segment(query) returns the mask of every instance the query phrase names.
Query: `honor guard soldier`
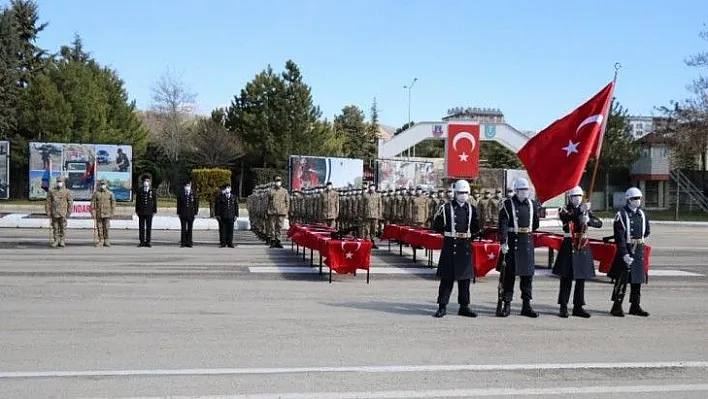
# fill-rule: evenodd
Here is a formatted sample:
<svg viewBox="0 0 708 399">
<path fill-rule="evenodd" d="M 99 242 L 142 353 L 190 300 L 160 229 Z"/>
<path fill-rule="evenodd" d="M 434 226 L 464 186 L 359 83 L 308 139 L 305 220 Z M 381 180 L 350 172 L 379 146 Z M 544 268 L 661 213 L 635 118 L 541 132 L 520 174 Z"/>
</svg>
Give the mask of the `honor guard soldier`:
<svg viewBox="0 0 708 399">
<path fill-rule="evenodd" d="M 455 184 L 455 190 L 456 196 L 455 200 L 439 208 L 435 216 L 433 230 L 444 235 L 443 247 L 440 254 L 437 275 L 440 279 L 438 301 L 439 308 L 433 316 L 439 318 L 446 315 L 446 307 L 449 301 L 455 281 L 458 281 L 458 298 L 459 308 L 458 315 L 476 318 L 477 314 L 470 309 L 470 283 L 474 273 L 471 244 L 472 237 L 478 233 L 479 228 L 477 222 L 478 218 L 474 207 L 469 204 L 470 185 L 466 180 L 458 180 Z"/>
<path fill-rule="evenodd" d="M 529 182 L 524 178 L 518 178 L 514 183 L 514 195 L 503 201 L 499 215 L 499 227 L 501 247 L 501 251 L 505 259 L 506 265 L 504 272 L 500 274 L 500 279 L 503 275 L 503 307 L 496 315 L 500 317 L 507 317 L 510 312 L 510 304 L 513 298 L 513 293 L 516 276 L 520 276 L 521 297 L 523 301 L 521 315 L 536 318 L 539 314 L 533 310 L 530 304 L 532 297 L 532 279 L 535 272 L 534 245 L 532 233 L 538 229 L 540 223 L 538 215 L 538 207 L 535 201 L 529 198 Z"/>
<path fill-rule="evenodd" d="M 490 204 L 493 200 L 489 189 L 485 189 L 484 192 L 483 197 L 478 200 L 477 209 L 479 217 L 479 224 L 481 229 L 489 226 L 491 222 L 490 211 Z"/>
<path fill-rule="evenodd" d="M 155 189 L 151 187 L 151 176 L 145 173 L 141 178 L 143 187 L 136 192 L 135 212 L 139 220 L 139 247 L 151 247 L 151 233 L 153 216 L 157 213 L 157 195 Z"/>
<path fill-rule="evenodd" d="M 219 224 L 219 233 L 220 247 L 223 248 L 225 247 L 234 248 L 233 240 L 234 224 L 239 214 L 238 202 L 235 197 L 231 192 L 231 187 L 229 183 L 222 186 L 222 191 L 215 203 L 215 215 Z"/>
<path fill-rule="evenodd" d="M 614 287 L 611 299 L 614 303 L 610 313 L 614 316 L 624 317 L 622 306 L 628 282 L 630 286 L 630 304 L 629 314 L 646 317 L 650 315 L 640 307 L 641 294 L 640 293 L 641 285 L 647 281 L 644 263 L 645 239 L 650 233 L 649 219 L 646 213 L 641 207 L 642 193 L 638 188 L 632 187 L 625 192 L 626 206 L 617 213 L 613 224 L 614 238 L 617 248 L 617 252 L 612 266 L 607 276 L 614 279 Z"/>
<path fill-rule="evenodd" d="M 338 192 L 334 190 L 331 182 L 327 182 L 325 190 L 321 195 L 322 211 L 322 215 L 325 222 L 327 226 L 331 228 L 335 228 L 337 217 L 338 219 L 340 205 L 339 204 L 339 197 Z"/>
<path fill-rule="evenodd" d="M 381 217 L 382 200 L 378 192 L 377 194 L 375 185 L 372 184 L 368 186 L 368 192 L 363 195 L 362 200 L 364 222 L 363 229 L 363 238 L 372 242 L 372 246 L 374 249 L 378 248 L 375 243 L 375 237 L 378 226 L 378 222 Z"/>
<path fill-rule="evenodd" d="M 95 223 L 95 228 L 97 232 L 97 241 L 95 244 L 96 247 L 104 246 L 109 247 L 111 246 L 109 239 L 110 220 L 114 216 L 116 201 L 113 193 L 108 189 L 106 180 L 101 180 L 99 183 L 99 188 L 93 194 L 91 202 L 91 213 Z"/>
<path fill-rule="evenodd" d="M 199 204 L 197 196 L 191 187 L 191 182 L 187 181 L 183 186 L 183 190 L 177 198 L 177 213 L 179 217 L 181 225 L 181 235 L 180 246 L 192 248 L 193 244 L 192 236 L 194 219 L 198 215 L 199 209 Z"/>
<path fill-rule="evenodd" d="M 271 248 L 283 248 L 280 241 L 283 223 L 289 209 L 290 197 L 286 189 L 282 187 L 282 180 L 279 176 L 274 179 L 274 187 L 269 190 L 267 197 L 267 212 L 269 220 L 271 239 Z"/>
<path fill-rule="evenodd" d="M 46 197 L 45 210 L 51 222 L 53 240 L 50 245 L 52 248 L 61 247 L 65 247 L 67 220 L 71 214 L 73 206 L 73 197 L 71 192 L 64 186 L 66 179 L 62 176 L 57 177 L 55 187 L 49 189 Z"/>
<path fill-rule="evenodd" d="M 568 318 L 568 311 L 567 307 L 570 297 L 572 283 L 575 279 L 572 315 L 588 319 L 591 315 L 582 308 L 585 304 L 584 295 L 585 280 L 595 278 L 595 269 L 591 249 L 587 242 L 587 237 L 586 233 L 587 227 L 602 228 L 602 222 L 591 213 L 589 203 L 582 203 L 583 190 L 577 186 L 567 192 L 569 201 L 565 208 L 559 209 L 559 215 L 564 233 L 564 238 L 553 268 L 553 274 L 560 276 L 560 286 L 558 300 L 560 306 L 559 317 Z"/>
</svg>

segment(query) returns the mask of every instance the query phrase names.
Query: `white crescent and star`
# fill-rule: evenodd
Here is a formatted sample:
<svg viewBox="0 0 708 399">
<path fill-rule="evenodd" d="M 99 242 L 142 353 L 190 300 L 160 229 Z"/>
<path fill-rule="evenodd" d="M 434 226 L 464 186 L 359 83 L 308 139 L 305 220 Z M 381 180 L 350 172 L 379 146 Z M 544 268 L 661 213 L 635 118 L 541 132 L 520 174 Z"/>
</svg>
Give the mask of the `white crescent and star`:
<svg viewBox="0 0 708 399">
<path fill-rule="evenodd" d="M 469 132 L 464 131 L 458 133 L 454 138 L 452 142 L 453 148 L 457 152 L 457 142 L 463 139 L 467 139 L 470 143 L 472 152 L 476 147 L 476 140 L 474 136 Z M 459 156 L 461 162 L 467 162 L 470 155 L 463 151 Z"/>
<path fill-rule="evenodd" d="M 577 135 L 584 126 L 596 123 L 601 125 L 605 117 L 601 114 L 594 114 L 584 119 L 578 126 L 575 133 Z M 570 139 L 566 147 L 562 147 L 561 149 L 566 152 L 566 157 L 568 157 L 574 153 L 579 153 L 578 148 L 582 141 L 574 142 Z"/>
<path fill-rule="evenodd" d="M 361 247 L 361 242 L 356 241 L 357 246 L 356 248 L 353 252 L 345 250 L 345 241 L 342 241 L 341 245 L 343 253 L 344 251 L 345 253 L 345 258 L 347 259 L 351 259 L 353 258 L 353 254 L 358 251 Z"/>
</svg>

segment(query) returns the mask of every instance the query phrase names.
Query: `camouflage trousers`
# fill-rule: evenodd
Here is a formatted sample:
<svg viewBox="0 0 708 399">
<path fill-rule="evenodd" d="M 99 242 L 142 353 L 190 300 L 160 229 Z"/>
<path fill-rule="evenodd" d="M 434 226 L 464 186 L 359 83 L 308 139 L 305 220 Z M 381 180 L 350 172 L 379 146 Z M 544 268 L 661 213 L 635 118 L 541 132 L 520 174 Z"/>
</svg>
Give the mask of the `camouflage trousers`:
<svg viewBox="0 0 708 399">
<path fill-rule="evenodd" d="M 336 226 L 336 220 L 334 219 L 327 219 L 326 221 L 326 225 L 331 228 L 335 228 Z"/>
<path fill-rule="evenodd" d="M 98 243 L 105 243 L 109 241 L 110 218 L 95 218 L 95 227 L 97 234 Z"/>
<path fill-rule="evenodd" d="M 269 215 L 269 237 L 273 240 L 279 242 L 281 241 L 281 236 L 282 228 L 284 223 L 285 215 Z"/>
<path fill-rule="evenodd" d="M 366 219 L 363 223 L 363 238 L 368 240 L 375 241 L 375 235 L 377 230 L 378 224 L 378 219 Z"/>
<path fill-rule="evenodd" d="M 52 230 L 52 246 L 55 247 L 58 245 L 60 246 L 64 246 L 66 237 L 67 219 L 62 217 L 57 218 L 52 218 L 51 224 Z"/>
</svg>

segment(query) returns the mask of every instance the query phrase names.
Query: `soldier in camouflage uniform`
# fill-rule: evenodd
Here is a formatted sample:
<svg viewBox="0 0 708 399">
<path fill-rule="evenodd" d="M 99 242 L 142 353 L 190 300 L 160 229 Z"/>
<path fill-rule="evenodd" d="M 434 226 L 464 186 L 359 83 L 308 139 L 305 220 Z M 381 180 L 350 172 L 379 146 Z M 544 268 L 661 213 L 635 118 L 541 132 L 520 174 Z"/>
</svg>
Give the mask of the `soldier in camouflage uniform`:
<svg viewBox="0 0 708 399">
<path fill-rule="evenodd" d="M 500 206 L 503 199 L 502 194 L 502 189 L 496 189 L 494 197 L 490 199 L 489 206 L 489 211 L 490 223 L 489 221 L 490 226 L 494 227 L 498 226 Z"/>
<path fill-rule="evenodd" d="M 70 191 L 64 187 L 65 179 L 62 175 L 56 179 L 56 186 L 49 189 L 46 199 L 45 208 L 47 214 L 51 222 L 53 239 L 50 245 L 53 248 L 65 246 L 66 235 L 67 219 L 71 214 L 73 203 L 73 197 Z"/>
<path fill-rule="evenodd" d="M 91 213 L 95 223 L 95 228 L 97 231 L 97 241 L 94 246 L 98 247 L 103 246 L 110 247 L 109 235 L 110 223 L 111 219 L 114 215 L 116 203 L 114 194 L 108 189 L 106 180 L 101 180 L 99 183 L 99 187 L 93 194 L 91 202 Z"/>
<path fill-rule="evenodd" d="M 489 227 L 491 222 L 490 213 L 490 204 L 492 200 L 490 190 L 485 188 L 483 197 L 478 200 L 477 205 L 477 210 L 479 226 L 482 229 Z"/>
<path fill-rule="evenodd" d="M 325 190 L 320 196 L 322 205 L 322 217 L 327 226 L 331 228 L 335 228 L 339 213 L 339 194 L 334 190 L 331 182 L 327 182 Z"/>
<path fill-rule="evenodd" d="M 411 218 L 411 226 L 419 228 L 425 228 L 428 221 L 428 200 L 424 195 L 423 197 L 422 187 L 418 186 L 416 189 L 414 196 L 410 197 L 409 202 L 409 206 Z"/>
<path fill-rule="evenodd" d="M 282 187 L 282 180 L 279 176 L 274 179 L 274 187 L 269 190 L 267 197 L 267 209 L 269 220 L 270 230 L 271 248 L 283 248 L 281 244 L 281 232 L 285 217 L 287 217 L 290 206 L 290 197 L 288 191 Z"/>
<path fill-rule="evenodd" d="M 362 196 L 363 222 L 363 238 L 371 241 L 374 249 L 378 248 L 375 243 L 375 239 L 376 231 L 381 214 L 382 201 L 379 193 L 375 192 L 375 187 L 373 184 L 368 186 L 367 192 Z"/>
</svg>

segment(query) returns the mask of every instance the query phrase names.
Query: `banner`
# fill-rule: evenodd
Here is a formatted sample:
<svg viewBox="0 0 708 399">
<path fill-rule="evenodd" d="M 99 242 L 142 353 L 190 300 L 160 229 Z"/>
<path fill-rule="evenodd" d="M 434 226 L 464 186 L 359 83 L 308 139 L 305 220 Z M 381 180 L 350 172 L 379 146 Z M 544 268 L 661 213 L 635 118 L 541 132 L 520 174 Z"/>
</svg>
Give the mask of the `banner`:
<svg viewBox="0 0 708 399">
<path fill-rule="evenodd" d="M 290 168 L 289 174 L 290 190 L 304 190 L 320 186 L 324 186 L 327 182 L 331 182 L 335 188 L 361 188 L 363 179 L 363 160 L 359 159 L 326 157 L 291 155 L 289 164 Z"/>
<path fill-rule="evenodd" d="M 32 142 L 29 145 L 29 199 L 44 199 L 49 188 L 56 184 L 56 178 L 60 176 L 65 177 L 65 187 L 72 191 L 75 201 L 87 201 L 91 199 L 97 180 L 106 179 L 108 187 L 114 194 L 117 201 L 132 201 L 132 146 L 124 145 L 44 143 Z"/>
<path fill-rule="evenodd" d="M 0 141 L 0 199 L 9 199 L 9 175 L 10 177 L 9 169 L 9 141 Z"/>
<path fill-rule="evenodd" d="M 479 138 L 480 128 L 479 124 L 466 124 L 448 123 L 448 134 L 445 146 L 446 172 L 448 178 L 468 179 L 478 178 L 479 170 L 480 139 Z"/>
<path fill-rule="evenodd" d="M 400 160 L 389 160 L 381 159 L 376 161 L 376 179 L 378 188 L 384 190 L 394 190 L 400 188 L 414 188 L 418 186 L 422 186 L 424 190 L 431 190 L 435 188 L 436 178 L 434 172 L 434 166 L 433 162 L 412 161 Z"/>
</svg>

